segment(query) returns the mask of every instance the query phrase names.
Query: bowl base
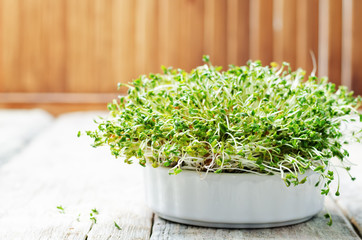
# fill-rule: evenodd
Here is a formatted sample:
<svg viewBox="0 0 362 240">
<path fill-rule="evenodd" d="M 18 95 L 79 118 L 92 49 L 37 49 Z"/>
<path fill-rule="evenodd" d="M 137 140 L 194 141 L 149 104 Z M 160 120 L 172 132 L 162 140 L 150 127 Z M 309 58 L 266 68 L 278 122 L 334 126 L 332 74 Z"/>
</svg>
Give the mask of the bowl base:
<svg viewBox="0 0 362 240">
<path fill-rule="evenodd" d="M 269 228 L 278 227 L 297 224 L 300 223 L 305 222 L 311 219 L 311 218 L 316 215 L 309 216 L 299 219 L 286 221 L 282 222 L 260 223 L 224 223 L 208 222 L 191 220 L 174 217 L 161 214 L 157 213 L 158 216 L 162 218 L 173 222 L 185 224 L 190 225 L 205 227 L 218 228 L 241 228 L 245 229 L 262 228 Z"/>
</svg>

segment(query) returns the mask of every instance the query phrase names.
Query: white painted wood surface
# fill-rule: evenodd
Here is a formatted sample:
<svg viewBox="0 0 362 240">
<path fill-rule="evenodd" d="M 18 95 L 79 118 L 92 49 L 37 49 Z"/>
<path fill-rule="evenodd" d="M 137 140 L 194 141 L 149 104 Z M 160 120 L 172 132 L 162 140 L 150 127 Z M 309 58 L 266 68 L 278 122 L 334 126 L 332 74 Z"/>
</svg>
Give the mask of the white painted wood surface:
<svg viewBox="0 0 362 240">
<path fill-rule="evenodd" d="M 53 119 L 51 115 L 44 111 L 39 109 L 31 110 L 0 110 L 0 166 L 10 159 L 13 154 L 15 154 L 23 149 L 27 142 L 39 133 L 47 129 L 47 128 L 51 123 Z"/>
<path fill-rule="evenodd" d="M 329 198 L 326 202 L 326 210 L 332 214 L 334 222 L 332 228 L 326 225 L 327 220 L 323 217 L 324 211 L 308 222 L 292 226 L 272 229 L 246 230 L 213 229 L 188 226 L 169 222 L 161 219 L 156 216 L 153 223 L 153 214 L 145 205 L 141 168 L 136 164 L 132 166 L 123 164 L 121 160 L 117 160 L 110 156 L 107 148 L 94 149 L 89 146 L 90 140 L 86 135 L 80 138 L 76 137 L 78 130 L 93 129 L 93 118 L 101 113 L 75 113 L 61 116 L 46 129 L 33 138 L 23 150 L 12 156 L 10 161 L 0 166 L 0 239 L 98 239 L 149 239 L 151 234 L 151 240 L 166 239 L 329 239 L 360 239 L 354 230 L 348 218 L 354 223 L 357 229 L 361 230 L 362 216 L 362 164 L 358 167 L 352 168 L 352 174 L 356 175 L 357 180 L 352 183 L 341 172 L 342 180 L 341 196 L 333 200 Z M 351 149 L 351 159 L 355 162 L 359 162 L 362 150 L 362 145 L 353 145 Z M 96 224 L 91 223 L 88 215 L 93 207 L 99 211 Z M 65 214 L 60 214 L 56 208 L 59 204 L 65 207 Z M 114 220 L 123 229 L 119 230 L 114 226 Z M 342 213 L 346 214 L 347 218 Z"/>
<path fill-rule="evenodd" d="M 87 239 L 149 239 L 151 227 L 152 213 L 144 204 L 142 178 L 139 166 L 120 166 L 121 162 L 112 158 L 106 149 L 94 149 L 89 146 L 90 142 L 87 136 L 76 138 L 78 129 L 91 129 L 92 120 L 96 114 L 75 114 L 65 115 L 56 120 L 52 126 L 33 140 L 26 149 L 15 156 L 6 164 L 0 168 L 0 239 Z M 89 214 L 92 208 L 98 208 L 97 224 L 93 225 L 89 219 Z M 56 208 L 59 204 L 65 207 L 65 214 L 59 214 Z M 122 229 L 121 231 L 115 228 L 113 220 L 117 222 Z M 81 214 L 80 223 L 76 220 L 79 213 Z"/>
<path fill-rule="evenodd" d="M 333 196 L 336 202 L 343 212 L 359 232 L 360 236 L 362 236 L 362 144 L 354 144 L 346 147 L 350 154 L 349 160 L 356 165 L 352 166 L 350 173 L 353 177 L 357 177 L 355 181 L 351 181 L 350 177 L 343 169 L 339 169 L 340 181 L 340 191 L 341 195 L 339 197 Z M 336 184 L 334 184 L 334 191 L 336 188 Z"/>
</svg>

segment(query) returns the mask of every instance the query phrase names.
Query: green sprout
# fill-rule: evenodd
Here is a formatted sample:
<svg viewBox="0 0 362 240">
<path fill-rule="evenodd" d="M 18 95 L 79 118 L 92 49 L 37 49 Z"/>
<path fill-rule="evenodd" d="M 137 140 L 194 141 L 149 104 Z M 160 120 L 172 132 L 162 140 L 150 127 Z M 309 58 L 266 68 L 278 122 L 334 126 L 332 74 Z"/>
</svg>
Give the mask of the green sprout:
<svg viewBox="0 0 362 240">
<path fill-rule="evenodd" d="M 114 223 L 115 227 L 119 230 L 123 230 L 122 229 L 116 222 L 115 220 Z"/>
<path fill-rule="evenodd" d="M 328 219 L 327 225 L 330 226 L 332 226 L 333 222 L 332 218 L 330 214 L 331 213 L 328 213 L 324 214 L 324 216 L 327 220 Z"/>
<path fill-rule="evenodd" d="M 99 213 L 97 209 L 95 208 L 93 209 L 91 209 L 90 215 L 90 219 L 95 225 L 97 222 L 96 215 L 100 214 Z"/>
<path fill-rule="evenodd" d="M 318 78 L 313 75 L 308 77 L 302 68 L 292 72 L 288 62 L 279 67 L 274 63 L 270 66 L 262 66 L 260 61 L 249 62 L 244 66 L 230 65 L 228 70 L 224 71 L 211 65 L 209 57 L 204 55 L 205 64 L 187 72 L 183 70 L 163 67 L 163 74 L 152 74 L 141 76 L 129 84 L 118 84 L 128 87 L 128 94 L 109 104 L 110 118 L 97 121 L 97 130 L 85 132 L 94 140 L 93 147 L 108 145 L 113 156 L 123 158 L 126 163 L 130 164 L 137 160 L 141 166 L 164 167 L 170 168 L 169 174 L 182 174 L 182 170 L 191 170 L 218 173 L 249 173 L 269 175 L 279 174 L 287 186 L 302 184 L 308 179 L 301 177 L 306 171 L 315 171 L 320 177 L 321 193 L 327 195 L 330 190 L 330 183 L 335 179 L 334 168 L 330 160 L 334 157 L 339 160 L 339 164 L 349 173 L 350 167 L 347 160 L 348 153 L 343 146 L 344 142 L 361 139 L 361 132 L 346 133 L 341 130 L 341 123 L 361 120 L 357 110 L 361 102 L 360 96 L 356 98 L 343 85 L 338 88 L 326 78 Z"/>
<path fill-rule="evenodd" d="M 61 205 L 60 205 L 56 207 L 58 209 L 59 213 L 64 214 L 65 214 L 65 210 L 63 206 Z"/>
</svg>

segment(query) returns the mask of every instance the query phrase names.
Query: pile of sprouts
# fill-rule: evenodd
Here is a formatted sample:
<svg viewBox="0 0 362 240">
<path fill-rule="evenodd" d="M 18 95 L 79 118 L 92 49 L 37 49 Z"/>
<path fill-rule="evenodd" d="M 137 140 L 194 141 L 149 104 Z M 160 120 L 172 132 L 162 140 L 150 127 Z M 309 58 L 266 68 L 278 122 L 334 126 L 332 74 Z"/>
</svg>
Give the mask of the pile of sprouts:
<svg viewBox="0 0 362 240">
<path fill-rule="evenodd" d="M 322 194 L 328 195 L 329 185 L 335 176 L 330 161 L 335 156 L 339 161 L 339 166 L 349 171 L 350 167 L 347 160 L 348 153 L 342 146 L 352 140 L 359 140 L 359 135 L 355 132 L 351 132 L 347 135 L 340 128 L 342 122 L 361 120 L 357 111 L 361 98 L 356 98 L 344 87 L 336 88 L 334 84 L 328 82 L 326 78 L 318 78 L 313 74 L 308 77 L 302 69 L 292 72 L 288 63 L 284 63 L 279 67 L 274 63 L 270 66 L 262 66 L 259 61 L 248 62 L 246 66 L 229 66 L 228 70 L 222 71 L 220 67 L 212 66 L 208 57 L 204 56 L 205 64 L 194 69 L 189 73 L 183 70 L 162 67 L 164 74 L 142 75 L 129 84 L 118 84 L 128 88 L 128 96 L 121 96 L 108 105 L 110 117 L 97 121 L 98 129 L 86 133 L 95 140 L 93 146 L 108 145 L 112 154 L 116 157 L 122 157 L 127 164 L 137 160 L 141 166 L 170 168 L 169 174 L 177 174 L 185 170 L 189 170 L 218 173 L 248 173 L 272 175 L 279 174 L 287 185 L 304 183 L 307 178 L 299 179 L 308 170 L 318 173 L 323 186 Z"/>
</svg>

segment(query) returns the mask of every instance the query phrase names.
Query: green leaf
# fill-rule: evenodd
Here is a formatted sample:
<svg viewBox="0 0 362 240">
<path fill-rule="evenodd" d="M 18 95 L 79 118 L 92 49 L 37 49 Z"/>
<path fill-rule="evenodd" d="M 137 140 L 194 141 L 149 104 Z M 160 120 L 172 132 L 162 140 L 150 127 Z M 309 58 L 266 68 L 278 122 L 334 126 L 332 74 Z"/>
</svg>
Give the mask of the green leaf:
<svg viewBox="0 0 362 240">
<path fill-rule="evenodd" d="M 65 214 L 65 210 L 63 206 L 61 205 L 60 205 L 56 207 L 59 211 L 59 213 L 64 214 Z"/>
<path fill-rule="evenodd" d="M 307 177 L 304 178 L 298 183 L 303 184 L 307 181 Z"/>
<path fill-rule="evenodd" d="M 175 168 L 174 171 L 175 176 L 176 175 L 182 172 L 182 169 L 180 168 Z"/>
<path fill-rule="evenodd" d="M 203 55 L 203 62 L 208 63 L 210 62 L 210 59 L 208 55 Z"/>
<path fill-rule="evenodd" d="M 115 222 L 117 221 L 114 221 L 114 225 L 118 230 L 122 230 L 122 228 Z"/>
<path fill-rule="evenodd" d="M 91 212 L 94 214 L 98 215 L 99 213 L 97 209 L 95 208 L 90 210 L 92 211 Z"/>
</svg>

